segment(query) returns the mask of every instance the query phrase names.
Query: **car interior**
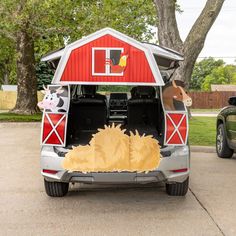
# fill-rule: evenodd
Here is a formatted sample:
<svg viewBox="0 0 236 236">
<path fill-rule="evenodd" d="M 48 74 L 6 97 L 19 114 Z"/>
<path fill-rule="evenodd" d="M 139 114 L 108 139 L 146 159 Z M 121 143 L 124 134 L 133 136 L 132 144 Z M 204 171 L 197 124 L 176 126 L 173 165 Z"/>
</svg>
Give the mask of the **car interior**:
<svg viewBox="0 0 236 236">
<path fill-rule="evenodd" d="M 114 123 L 116 125 L 120 124 L 123 129 L 126 129 L 126 133 L 128 134 L 132 131 L 138 130 L 139 134 L 152 135 L 162 144 L 162 138 L 163 114 L 160 97 L 160 93 L 159 89 L 151 86 L 143 86 L 131 87 L 130 93 L 111 93 L 107 95 L 103 95 L 97 92 L 99 87 L 96 85 L 73 85 L 71 88 L 71 96 L 67 132 L 67 146 L 85 145 L 88 144 L 92 137 L 92 134 L 98 133 L 98 128 L 104 128 L 104 125 L 110 125 Z"/>
</svg>

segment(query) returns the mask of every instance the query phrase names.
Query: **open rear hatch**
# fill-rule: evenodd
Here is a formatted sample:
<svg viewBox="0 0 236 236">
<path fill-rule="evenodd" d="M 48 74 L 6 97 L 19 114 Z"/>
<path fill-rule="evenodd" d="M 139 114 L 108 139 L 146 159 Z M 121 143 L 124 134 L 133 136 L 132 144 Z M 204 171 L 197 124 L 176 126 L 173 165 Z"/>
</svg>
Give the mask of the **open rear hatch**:
<svg viewBox="0 0 236 236">
<path fill-rule="evenodd" d="M 140 135 L 152 135 L 155 140 L 158 140 L 162 147 L 161 153 L 163 157 L 171 154 L 172 146 L 181 145 L 186 145 L 187 141 L 188 131 L 187 111 L 185 106 L 181 109 L 175 109 L 175 105 L 172 103 L 173 109 L 166 108 L 164 104 L 162 86 L 165 90 L 174 85 L 168 83 L 169 77 L 169 72 L 178 67 L 178 62 L 184 58 L 178 53 L 172 50 L 151 44 L 139 42 L 121 33 L 109 28 L 105 28 L 66 46 L 65 48 L 45 56 L 42 60 L 50 62 L 52 66 L 56 69 L 52 83 L 54 84 L 45 89 L 45 96 L 41 105 L 45 107 L 42 123 L 42 145 L 49 145 L 54 147 L 56 153 L 63 156 L 72 146 L 87 145 L 95 134 L 106 125 L 121 125 L 120 129 L 126 129 L 126 134 L 138 131 Z M 133 86 L 129 93 L 116 94 L 114 93 L 106 96 L 97 92 L 97 85 L 118 85 Z M 176 90 L 179 85 L 174 86 Z"/>
</svg>

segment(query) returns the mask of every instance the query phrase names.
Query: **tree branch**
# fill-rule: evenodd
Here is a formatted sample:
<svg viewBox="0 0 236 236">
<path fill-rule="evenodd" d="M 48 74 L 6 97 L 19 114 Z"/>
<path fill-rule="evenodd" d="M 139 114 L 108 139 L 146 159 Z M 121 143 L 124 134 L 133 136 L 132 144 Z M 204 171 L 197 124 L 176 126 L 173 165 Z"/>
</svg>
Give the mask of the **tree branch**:
<svg viewBox="0 0 236 236">
<path fill-rule="evenodd" d="M 7 31 L 2 29 L 0 29 L 0 35 L 2 35 L 7 38 L 15 42 L 16 41 L 16 37 L 14 35 Z"/>
<path fill-rule="evenodd" d="M 208 0 L 204 8 L 192 27 L 184 43 L 184 53 L 187 57 L 187 55 L 191 55 L 193 57 L 197 58 L 197 57 L 201 51 L 204 45 L 205 40 L 208 32 L 216 19 L 223 5 L 224 1 L 225 0 Z"/>
<path fill-rule="evenodd" d="M 178 28 L 175 14 L 176 6 L 176 0 L 154 0 L 154 1 L 157 11 L 158 18 L 162 20 L 158 20 L 158 34 L 159 44 L 168 47 L 172 48 L 181 52 L 182 52 L 183 47 L 183 43 L 180 37 Z"/>
<path fill-rule="evenodd" d="M 182 41 L 180 37 L 177 25 L 175 13 L 176 7 L 176 0 L 154 0 L 156 7 L 159 21 L 158 24 L 158 36 L 160 45 L 166 46 L 174 49 L 184 54 L 184 61 L 180 62 L 180 67 L 175 71 L 174 78 L 178 80 L 182 80 L 186 82 L 187 86 L 191 77 L 192 71 L 197 58 L 203 47 L 207 34 L 217 17 L 223 5 L 224 0 L 207 0 L 206 4 L 204 8 L 192 27 L 184 43 Z"/>
</svg>

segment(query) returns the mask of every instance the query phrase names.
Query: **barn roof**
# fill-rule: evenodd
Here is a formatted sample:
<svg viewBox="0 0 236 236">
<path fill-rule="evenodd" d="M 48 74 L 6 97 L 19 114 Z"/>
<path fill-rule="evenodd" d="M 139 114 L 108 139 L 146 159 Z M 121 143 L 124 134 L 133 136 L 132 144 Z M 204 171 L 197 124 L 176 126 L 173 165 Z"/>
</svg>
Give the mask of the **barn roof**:
<svg viewBox="0 0 236 236">
<path fill-rule="evenodd" d="M 184 60 L 183 55 L 178 52 L 166 47 L 158 45 L 151 43 L 146 42 L 142 42 L 143 45 L 152 51 L 152 53 L 161 57 L 173 60 L 180 61 Z M 59 49 L 48 53 L 44 55 L 41 59 L 41 61 L 53 61 L 53 60 L 61 58 L 65 50 L 65 47 Z"/>
<path fill-rule="evenodd" d="M 61 48 L 57 50 L 52 51 L 44 55 L 41 59 L 41 61 L 53 61 L 53 60 L 61 58 L 61 57 L 63 54 L 65 47 L 64 47 L 62 48 Z"/>
<path fill-rule="evenodd" d="M 77 48 L 82 47 L 82 46 L 106 35 L 110 35 L 144 52 L 149 65 L 155 80 L 155 83 L 152 85 L 160 85 L 158 86 L 164 85 L 162 78 L 154 56 L 156 55 L 159 57 L 169 59 L 175 61 L 179 61 L 184 59 L 179 53 L 167 48 L 161 47 L 157 45 L 139 42 L 128 36 L 110 28 L 105 28 L 94 33 L 72 43 L 61 49 L 48 54 L 44 56 L 41 60 L 44 61 L 51 61 L 60 59 L 59 64 L 53 78 L 53 83 L 62 83 L 61 78 L 72 51 Z M 125 83 L 118 82 L 116 83 L 112 82 L 111 84 L 127 84 Z M 96 82 L 96 84 L 110 84 L 103 82 Z M 141 85 L 145 85 L 145 81 L 144 83 L 137 83 Z M 88 81 L 89 83 L 92 81 Z"/>
<path fill-rule="evenodd" d="M 157 44 L 152 44 L 144 42 L 145 47 L 149 48 L 153 54 L 158 55 L 158 56 L 173 60 L 180 61 L 184 60 L 183 55 L 182 55 L 178 52 L 163 46 L 155 45 Z"/>
</svg>

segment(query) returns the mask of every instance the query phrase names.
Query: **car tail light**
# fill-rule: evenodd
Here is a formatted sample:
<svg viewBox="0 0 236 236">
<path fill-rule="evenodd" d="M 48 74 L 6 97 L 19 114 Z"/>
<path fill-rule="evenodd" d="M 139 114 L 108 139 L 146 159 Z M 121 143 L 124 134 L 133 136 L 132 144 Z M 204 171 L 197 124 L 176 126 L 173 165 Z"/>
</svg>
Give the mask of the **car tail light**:
<svg viewBox="0 0 236 236">
<path fill-rule="evenodd" d="M 43 173 L 54 174 L 58 173 L 58 171 L 56 170 L 43 169 Z"/>
<path fill-rule="evenodd" d="M 170 170 L 175 173 L 187 172 L 188 170 L 188 168 L 184 168 L 182 169 Z"/>
</svg>

